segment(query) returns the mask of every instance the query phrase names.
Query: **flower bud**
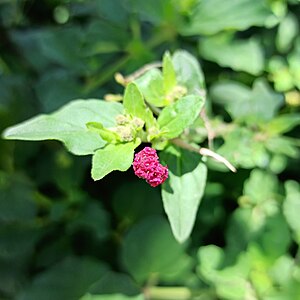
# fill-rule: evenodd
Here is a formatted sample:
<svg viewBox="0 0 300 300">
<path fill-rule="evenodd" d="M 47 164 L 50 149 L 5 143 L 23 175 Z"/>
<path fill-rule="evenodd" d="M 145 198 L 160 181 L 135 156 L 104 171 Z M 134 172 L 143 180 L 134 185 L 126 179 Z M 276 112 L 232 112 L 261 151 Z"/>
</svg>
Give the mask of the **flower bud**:
<svg viewBox="0 0 300 300">
<path fill-rule="evenodd" d="M 144 126 L 145 122 L 141 119 L 137 117 L 133 117 L 132 122 L 133 125 L 138 129 L 140 129 Z"/>
<path fill-rule="evenodd" d="M 117 124 L 120 125 L 124 125 L 128 123 L 129 121 L 127 116 L 120 114 L 116 116 L 115 119 Z"/>
<path fill-rule="evenodd" d="M 133 140 L 134 138 L 131 127 L 125 126 L 117 126 L 116 129 L 116 133 L 119 135 L 122 142 L 129 142 Z"/>
<path fill-rule="evenodd" d="M 144 149 L 136 154 L 133 163 L 133 168 L 136 175 L 141 178 L 145 179 L 147 183 L 154 187 L 155 187 L 163 183 L 168 177 L 168 168 L 164 166 L 159 163 L 159 159 L 155 149 L 149 147 L 145 147 Z"/>
</svg>

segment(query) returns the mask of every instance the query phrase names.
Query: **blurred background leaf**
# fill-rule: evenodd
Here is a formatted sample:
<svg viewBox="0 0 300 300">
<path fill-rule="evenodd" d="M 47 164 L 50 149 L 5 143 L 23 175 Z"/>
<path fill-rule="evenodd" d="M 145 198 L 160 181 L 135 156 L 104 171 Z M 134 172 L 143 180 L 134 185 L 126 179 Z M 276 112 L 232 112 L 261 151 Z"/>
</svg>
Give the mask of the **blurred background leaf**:
<svg viewBox="0 0 300 300">
<path fill-rule="evenodd" d="M 38 114 L 51 112 L 75 99 L 103 98 L 106 93 L 121 94 L 124 88 L 114 82 L 114 73 L 119 72 L 126 76 L 154 61 L 156 66 L 138 80 L 148 103 L 164 103 L 166 96 L 160 64 L 163 53 L 168 50 L 171 54 L 178 85 L 187 87 L 187 94 L 196 93 L 207 98 L 201 117 L 181 135 L 185 141 L 214 149 L 239 169 L 234 175 L 210 158 L 203 162 L 208 166 L 207 183 L 191 236 L 183 246 L 175 241 L 164 213 L 160 190 L 152 188 L 134 176 L 132 170 L 122 173 L 116 172 L 95 183 L 90 178 L 90 157 L 74 157 L 59 144 L 49 141 L 37 143 L 0 141 L 0 300 L 25 299 L 92 299 L 141 300 L 150 295 L 155 300 L 167 297 L 173 300 L 183 295 L 187 299 L 242 299 L 283 300 L 298 299 L 300 294 L 299 241 L 298 209 L 299 205 L 299 167 L 300 49 L 299 28 L 300 0 L 269 1 L 253 0 L 156 0 L 147 2 L 139 0 L 21 0 L 17 1 L 1 0 L 0 8 L 0 131 Z M 98 114 L 108 114 L 107 110 L 99 109 Z"/>
</svg>

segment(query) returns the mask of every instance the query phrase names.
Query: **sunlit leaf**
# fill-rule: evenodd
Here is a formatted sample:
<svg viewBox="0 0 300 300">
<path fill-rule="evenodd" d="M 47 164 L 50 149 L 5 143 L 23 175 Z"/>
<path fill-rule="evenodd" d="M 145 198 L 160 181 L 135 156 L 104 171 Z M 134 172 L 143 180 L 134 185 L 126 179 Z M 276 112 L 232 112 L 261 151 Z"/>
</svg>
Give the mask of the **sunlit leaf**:
<svg viewBox="0 0 300 300">
<path fill-rule="evenodd" d="M 104 148 L 96 151 L 93 157 L 92 165 L 92 169 L 91 173 L 94 180 L 99 180 L 111 172 L 117 170 L 122 171 L 126 171 L 131 165 L 133 161 L 134 150 L 140 143 L 139 139 L 135 142 L 130 142 L 122 144 L 109 144 Z"/>
<path fill-rule="evenodd" d="M 165 98 L 164 88 L 163 77 L 161 71 L 155 68 L 153 68 L 147 72 L 137 79 L 135 81 L 139 89 L 140 89 L 144 96 L 146 101 L 154 105 L 159 107 L 164 106 L 168 103 L 167 102 Z"/>
<path fill-rule="evenodd" d="M 174 54 L 172 58 L 178 82 L 178 83 L 187 88 L 189 93 L 198 93 L 203 94 L 203 89 L 205 88 L 205 84 L 204 75 L 200 65 L 196 58 L 188 52 L 183 50 L 177 50 Z"/>
<path fill-rule="evenodd" d="M 174 103 L 164 108 L 160 114 L 158 118 L 158 124 L 163 132 L 165 132 L 163 136 L 167 138 L 174 138 L 180 135 L 184 130 L 186 128 L 192 124 L 198 116 L 204 104 L 204 99 L 199 96 L 185 96 Z"/>
<path fill-rule="evenodd" d="M 243 193 L 250 198 L 251 204 L 258 204 L 264 201 L 274 201 L 275 194 L 278 184 L 276 177 L 271 173 L 266 172 L 258 169 L 251 170 L 250 176 L 247 180 L 244 185 L 244 189 Z"/>
<path fill-rule="evenodd" d="M 292 43 L 294 39 L 297 35 L 299 30 L 299 24 L 294 14 L 290 13 L 280 22 L 277 33 L 276 40 L 276 44 L 277 48 L 280 52 L 284 52 L 288 50 L 292 45 Z"/>
<path fill-rule="evenodd" d="M 124 108 L 126 112 L 141 119 L 142 120 L 146 123 L 148 127 L 151 127 L 155 122 L 153 115 L 149 108 L 146 105 L 144 101 L 143 96 L 135 83 L 129 83 L 125 90 L 125 92 L 123 102 Z"/>
<path fill-rule="evenodd" d="M 4 130 L 3 136 L 7 139 L 38 141 L 45 140 L 58 140 L 64 143 L 69 151 L 77 155 L 85 155 L 94 153 L 97 149 L 101 148 L 106 144 L 97 133 L 88 130 L 85 123 L 92 122 L 100 122 L 106 127 L 110 127 L 115 125 L 115 116 L 123 112 L 122 104 L 91 99 L 93 100 L 76 100 L 71 102 L 52 114 L 46 115 L 40 115 Z"/>
<path fill-rule="evenodd" d="M 199 44 L 199 50 L 201 55 L 206 59 L 217 63 L 221 66 L 225 67 L 229 67 L 237 71 L 244 71 L 254 75 L 257 75 L 263 71 L 264 65 L 263 49 L 257 40 L 253 39 L 241 40 L 233 39 L 229 36 L 225 35 L 218 35 L 220 36 L 209 37 L 200 39 Z"/>
<path fill-rule="evenodd" d="M 177 82 L 176 80 L 176 76 L 172 60 L 170 55 L 168 52 L 164 54 L 163 61 L 163 71 L 164 89 L 165 93 L 171 92 L 174 87 L 175 87 Z"/>
<path fill-rule="evenodd" d="M 193 228 L 198 208 L 205 188 L 207 171 L 206 166 L 201 161 L 201 156 L 188 151 L 175 148 L 170 148 L 161 155 L 163 162 L 168 165 L 169 173 L 169 177 L 163 185 L 162 192 L 162 196 L 164 207 L 169 219 L 174 236 L 180 242 L 184 242 L 189 236 Z"/>
<path fill-rule="evenodd" d="M 236 0 L 232 1 L 212 0 L 204 0 L 200 1 L 197 1 L 197 5 L 193 10 L 190 17 L 190 21 L 180 28 L 181 33 L 184 35 L 191 35 L 202 34 L 211 35 L 224 30 L 244 30 L 252 26 L 264 26 L 268 17 L 272 16 L 272 14 L 263 1 L 257 0 Z"/>
<path fill-rule="evenodd" d="M 283 103 L 283 98 L 281 95 L 274 92 L 265 80 L 261 79 L 258 79 L 254 82 L 252 90 L 246 86 L 237 82 L 222 82 L 214 85 L 211 89 L 211 95 L 214 100 L 224 106 L 231 116 L 232 118 L 252 124 L 257 124 L 257 123 L 271 120 L 275 115 L 279 108 Z"/>
<path fill-rule="evenodd" d="M 283 211 L 286 219 L 289 225 L 293 231 L 296 237 L 298 244 L 300 244 L 300 219 L 298 216 L 298 212 L 300 208 L 300 192 L 299 185 L 297 182 L 293 181 L 287 181 L 285 185 L 286 193 L 287 194 L 286 198 L 284 202 Z"/>
<path fill-rule="evenodd" d="M 282 134 L 287 132 L 294 128 L 296 126 L 300 124 L 300 114 L 285 114 L 276 117 L 269 122 L 265 128 L 267 132 L 275 135 L 276 134 Z"/>
</svg>

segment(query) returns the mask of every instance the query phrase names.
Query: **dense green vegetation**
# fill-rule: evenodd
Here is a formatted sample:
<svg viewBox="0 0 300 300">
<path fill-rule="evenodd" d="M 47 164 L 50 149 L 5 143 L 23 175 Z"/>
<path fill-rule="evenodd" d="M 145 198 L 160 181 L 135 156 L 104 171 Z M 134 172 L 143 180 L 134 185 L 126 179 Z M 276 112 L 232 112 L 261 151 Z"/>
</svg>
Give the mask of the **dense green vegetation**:
<svg viewBox="0 0 300 300">
<path fill-rule="evenodd" d="M 49 140 L 36 142 L 0 140 L 0 299 L 33 300 L 165 300 L 198 299 L 245 300 L 300 300 L 300 201 L 299 169 L 300 79 L 300 3 L 296 0 L 72 0 L 0 0 L 0 131 L 8 138 L 36 140 L 57 139 L 64 143 Z M 169 179 L 160 187 L 152 187 L 134 175 L 131 165 L 134 150 L 138 151 L 150 143 L 158 150 L 163 164 L 169 166 Z M 145 127 L 136 126 L 129 136 L 124 131 L 115 133 L 109 130 L 124 110 L 131 122 L 143 120 Z M 45 115 L 23 127 L 10 127 L 40 114 Z M 66 135 L 67 129 L 83 125 L 76 135 Z M 217 161 L 211 158 L 207 149 L 219 155 Z M 113 156 L 114 165 L 103 164 Z M 87 99 L 107 99 L 102 102 Z"/>
</svg>

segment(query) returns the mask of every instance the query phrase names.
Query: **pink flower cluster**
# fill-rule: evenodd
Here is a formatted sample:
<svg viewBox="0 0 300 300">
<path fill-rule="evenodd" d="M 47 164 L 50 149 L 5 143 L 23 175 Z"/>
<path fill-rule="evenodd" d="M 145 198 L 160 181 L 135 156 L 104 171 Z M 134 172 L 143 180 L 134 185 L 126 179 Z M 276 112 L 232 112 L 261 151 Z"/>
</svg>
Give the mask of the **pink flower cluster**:
<svg viewBox="0 0 300 300">
<path fill-rule="evenodd" d="M 133 168 L 136 175 L 141 178 L 145 179 L 147 183 L 149 183 L 153 188 L 163 183 L 168 177 L 168 168 L 160 164 L 158 156 L 155 149 L 149 147 L 145 147 L 144 149 L 139 152 L 135 154 L 135 157 L 133 163 Z"/>
</svg>

